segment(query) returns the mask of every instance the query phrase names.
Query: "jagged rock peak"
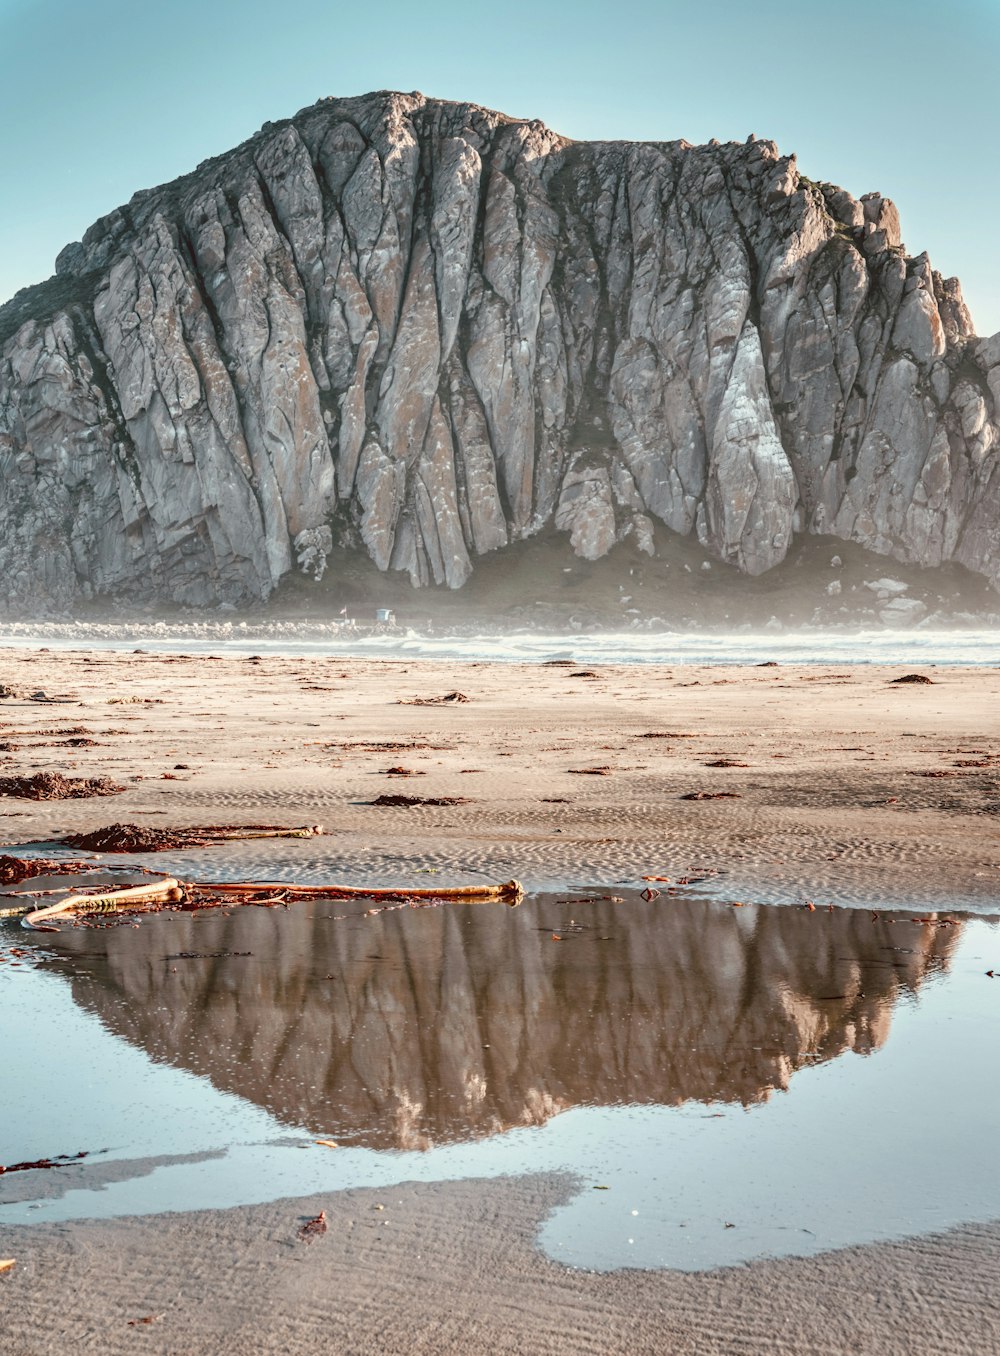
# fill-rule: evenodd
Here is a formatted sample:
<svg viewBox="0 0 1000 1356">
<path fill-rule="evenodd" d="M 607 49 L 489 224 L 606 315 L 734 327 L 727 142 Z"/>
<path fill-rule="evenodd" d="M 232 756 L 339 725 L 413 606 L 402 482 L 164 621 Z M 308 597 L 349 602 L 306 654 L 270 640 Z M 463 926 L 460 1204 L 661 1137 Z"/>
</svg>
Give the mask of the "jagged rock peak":
<svg viewBox="0 0 1000 1356">
<path fill-rule="evenodd" d="M 932 565 L 953 560 L 1000 581 L 1000 474 L 997 469 L 1000 338 L 977 340 L 958 283 L 905 253 L 892 200 L 811 182 L 769 140 L 694 147 L 685 142 L 570 142 L 542 125 L 468 105 L 388 92 L 315 104 L 168 185 L 139 193 L 59 254 L 56 276 L 0 308 L 0 572 L 6 609 L 72 608 L 81 598 L 115 594 L 204 605 L 262 599 L 294 568 L 321 577 L 334 543 L 363 549 L 381 569 L 404 570 L 415 583 L 463 584 L 481 555 L 542 531 L 565 531 L 577 553 L 594 560 L 627 538 L 654 552 L 657 525 L 698 539 L 709 553 L 755 575 L 781 562 L 797 532 L 829 533 L 903 560 Z"/>
</svg>

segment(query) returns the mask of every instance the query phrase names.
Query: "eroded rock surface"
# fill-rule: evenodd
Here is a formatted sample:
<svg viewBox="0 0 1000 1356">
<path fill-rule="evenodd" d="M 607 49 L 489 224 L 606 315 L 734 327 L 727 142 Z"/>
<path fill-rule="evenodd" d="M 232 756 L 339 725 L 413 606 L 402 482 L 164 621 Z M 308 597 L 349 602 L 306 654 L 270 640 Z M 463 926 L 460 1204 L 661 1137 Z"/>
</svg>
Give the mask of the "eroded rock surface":
<svg viewBox="0 0 1000 1356">
<path fill-rule="evenodd" d="M 388 93 L 320 102 L 170 185 L 138 194 L 59 255 L 56 277 L 0 309 L 0 591 L 7 610 L 66 609 L 101 594 L 206 605 L 262 600 L 294 568 L 319 579 L 334 546 L 353 546 L 419 584 L 462 585 L 481 555 L 546 529 L 566 532 L 580 556 L 598 558 L 627 536 L 652 552 L 656 520 L 746 572 L 759 575 L 782 560 L 796 532 L 830 533 L 897 559 L 933 566 L 952 559 L 1000 583 L 1000 338 L 977 340 L 957 282 L 904 252 L 896 207 L 877 192 L 862 198 L 806 180 L 774 144 L 571 143 L 543 127 L 471 106 Z"/>
</svg>

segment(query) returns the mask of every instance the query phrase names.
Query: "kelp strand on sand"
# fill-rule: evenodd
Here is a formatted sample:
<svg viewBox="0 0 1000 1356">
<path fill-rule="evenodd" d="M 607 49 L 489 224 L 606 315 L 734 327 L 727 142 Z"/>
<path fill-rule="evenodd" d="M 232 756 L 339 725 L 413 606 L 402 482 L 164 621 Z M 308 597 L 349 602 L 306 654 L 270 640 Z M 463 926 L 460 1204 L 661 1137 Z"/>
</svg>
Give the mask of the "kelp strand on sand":
<svg viewBox="0 0 1000 1356">
<path fill-rule="evenodd" d="M 183 897 L 183 891 L 178 880 L 173 877 L 166 877 L 161 880 L 147 885 L 134 886 L 91 894 L 76 893 L 43 908 L 31 910 L 22 919 L 22 926 L 30 929 L 45 930 L 46 921 L 77 913 L 90 913 L 109 910 L 119 912 L 128 909 L 130 905 L 157 902 L 178 903 Z"/>
<path fill-rule="evenodd" d="M 22 914 L 22 926 L 34 930 L 53 930 L 50 925 L 56 921 L 85 920 L 91 915 L 157 911 L 164 908 L 179 908 L 189 911 L 246 904 L 266 905 L 287 904 L 316 899 L 365 899 L 379 902 L 383 907 L 403 907 L 434 903 L 461 902 L 503 902 L 514 907 L 523 897 L 523 889 L 517 880 L 496 884 L 427 888 L 346 886 L 342 885 L 301 885 L 285 882 L 184 882 L 170 875 L 149 883 L 113 889 L 99 889 L 90 894 L 80 889 L 43 908 L 19 907 L 2 911 L 7 915 Z"/>
</svg>

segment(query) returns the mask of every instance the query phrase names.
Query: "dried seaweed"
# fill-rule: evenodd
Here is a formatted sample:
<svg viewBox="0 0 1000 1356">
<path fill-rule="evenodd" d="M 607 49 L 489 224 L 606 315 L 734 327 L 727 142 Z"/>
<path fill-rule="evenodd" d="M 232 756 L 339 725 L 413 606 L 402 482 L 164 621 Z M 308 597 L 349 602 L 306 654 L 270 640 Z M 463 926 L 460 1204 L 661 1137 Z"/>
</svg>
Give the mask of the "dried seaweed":
<svg viewBox="0 0 1000 1356">
<path fill-rule="evenodd" d="M 69 862 L 56 859 L 21 859 L 8 855 L 0 855 L 0 884 L 18 884 L 28 879 L 54 874 L 70 874 L 94 870 L 92 864 L 80 862 Z"/>
<path fill-rule="evenodd" d="M 95 852 L 118 853 L 156 852 L 214 845 L 222 842 L 277 837 L 301 838 L 315 836 L 322 833 L 321 825 L 288 827 L 278 826 L 203 826 L 163 828 L 127 823 L 117 823 L 86 833 L 69 835 L 58 841 L 69 847 Z"/>
<path fill-rule="evenodd" d="M 4 796 L 38 800 L 55 800 L 116 795 L 124 791 L 125 787 L 106 777 L 92 778 L 67 778 L 57 773 L 42 772 L 29 776 L 10 776 L 0 777 L 0 796 Z"/>
<path fill-rule="evenodd" d="M 381 794 L 369 803 L 374 806 L 390 806 L 401 807 L 424 806 L 450 806 L 467 803 L 467 798 L 461 797 L 422 797 L 394 793 L 390 794 Z"/>
</svg>

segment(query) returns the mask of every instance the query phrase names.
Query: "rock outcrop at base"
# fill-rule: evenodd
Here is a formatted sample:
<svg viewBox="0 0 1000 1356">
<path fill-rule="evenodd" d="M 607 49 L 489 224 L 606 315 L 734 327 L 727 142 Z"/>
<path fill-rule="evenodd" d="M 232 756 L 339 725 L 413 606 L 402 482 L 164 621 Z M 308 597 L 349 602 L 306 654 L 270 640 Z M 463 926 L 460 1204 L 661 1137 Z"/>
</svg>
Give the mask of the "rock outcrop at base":
<svg viewBox="0 0 1000 1356">
<path fill-rule="evenodd" d="M 780 563 L 797 532 L 830 534 L 911 563 L 956 561 L 1000 583 L 1000 338 L 977 340 L 957 282 L 905 253 L 892 201 L 811 182 L 772 144 L 572 143 L 544 127 L 471 106 L 385 93 L 318 103 L 170 185 L 138 194 L 60 254 L 55 277 L 0 309 L 0 601 L 7 610 L 71 609 L 82 600 L 106 595 L 204 605 L 262 600 L 293 569 L 321 578 L 334 545 L 363 548 L 380 569 L 404 570 L 415 584 L 463 585 L 481 555 L 546 529 L 567 532 L 576 553 L 594 560 L 628 537 L 652 553 L 656 520 L 751 575 Z"/>
</svg>

